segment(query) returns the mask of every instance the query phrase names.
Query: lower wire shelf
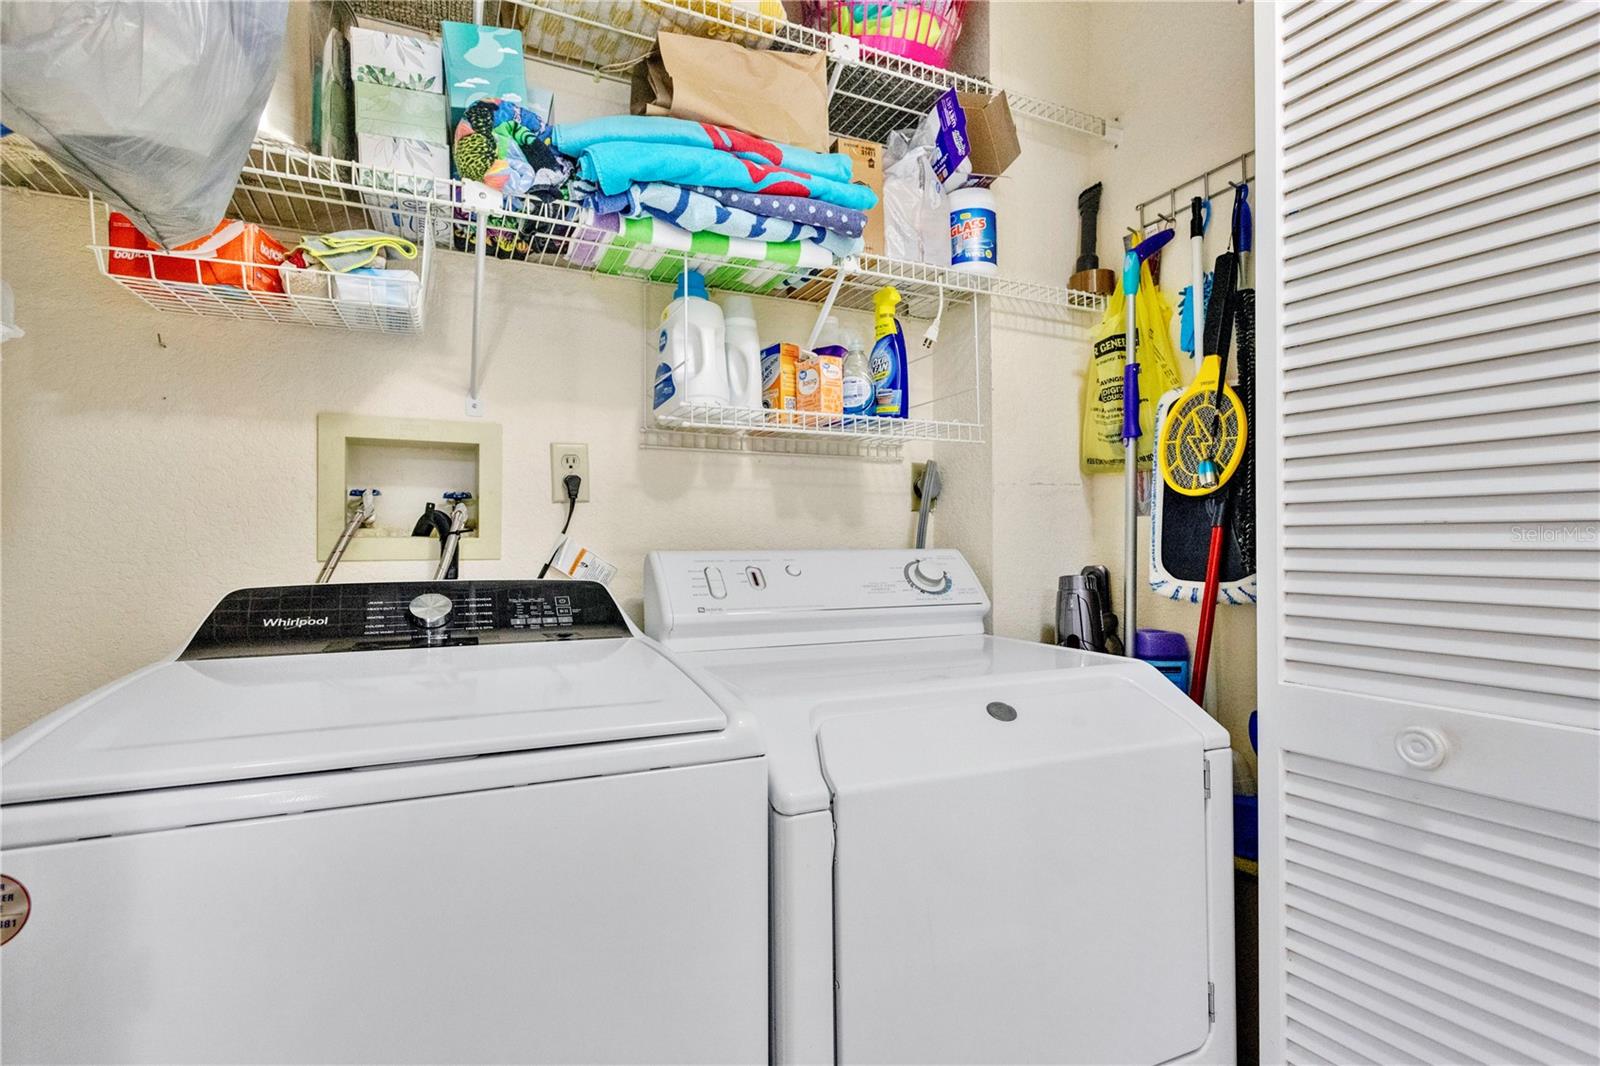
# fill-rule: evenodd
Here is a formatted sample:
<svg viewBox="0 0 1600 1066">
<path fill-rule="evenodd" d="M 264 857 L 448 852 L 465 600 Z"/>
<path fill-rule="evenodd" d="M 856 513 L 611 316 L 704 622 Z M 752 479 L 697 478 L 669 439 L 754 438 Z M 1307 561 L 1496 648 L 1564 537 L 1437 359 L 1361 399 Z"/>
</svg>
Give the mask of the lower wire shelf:
<svg viewBox="0 0 1600 1066">
<path fill-rule="evenodd" d="M 696 404 L 688 404 L 654 420 L 643 429 L 641 442 L 645 447 L 686 449 L 720 452 L 756 452 L 816 456 L 831 456 L 897 461 L 905 444 L 913 441 L 978 443 L 983 440 L 983 426 L 974 422 L 828 414 Z"/>
</svg>

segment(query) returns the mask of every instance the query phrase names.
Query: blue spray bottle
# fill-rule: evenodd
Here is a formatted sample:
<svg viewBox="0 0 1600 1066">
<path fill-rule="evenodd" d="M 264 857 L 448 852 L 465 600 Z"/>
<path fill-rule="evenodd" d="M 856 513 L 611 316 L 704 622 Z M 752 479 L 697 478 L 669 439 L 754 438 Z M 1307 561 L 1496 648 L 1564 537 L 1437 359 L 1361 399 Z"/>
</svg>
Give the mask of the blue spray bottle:
<svg viewBox="0 0 1600 1066">
<path fill-rule="evenodd" d="M 874 343 L 869 359 L 876 397 L 875 414 L 880 417 L 907 418 L 910 406 L 907 385 L 907 355 L 903 331 L 895 313 L 898 304 L 902 298 L 894 286 L 885 286 L 874 293 L 875 321 Z"/>
</svg>

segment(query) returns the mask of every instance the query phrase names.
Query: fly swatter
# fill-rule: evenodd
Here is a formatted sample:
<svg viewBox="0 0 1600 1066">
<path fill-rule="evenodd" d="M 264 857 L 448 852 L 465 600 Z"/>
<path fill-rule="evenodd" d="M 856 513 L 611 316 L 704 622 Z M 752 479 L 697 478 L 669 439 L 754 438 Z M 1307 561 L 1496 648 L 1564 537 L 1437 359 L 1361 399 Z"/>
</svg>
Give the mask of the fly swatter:
<svg viewBox="0 0 1600 1066">
<path fill-rule="evenodd" d="M 1224 253 L 1217 261 L 1212 294 L 1207 307 L 1204 356 L 1195 378 L 1171 406 L 1161 429 L 1161 448 L 1157 459 L 1164 481 L 1177 493 L 1195 497 L 1209 495 L 1222 486 L 1238 468 L 1244 452 L 1247 429 L 1243 403 L 1224 380 L 1227 352 L 1231 338 L 1237 258 L 1233 253 Z"/>
</svg>

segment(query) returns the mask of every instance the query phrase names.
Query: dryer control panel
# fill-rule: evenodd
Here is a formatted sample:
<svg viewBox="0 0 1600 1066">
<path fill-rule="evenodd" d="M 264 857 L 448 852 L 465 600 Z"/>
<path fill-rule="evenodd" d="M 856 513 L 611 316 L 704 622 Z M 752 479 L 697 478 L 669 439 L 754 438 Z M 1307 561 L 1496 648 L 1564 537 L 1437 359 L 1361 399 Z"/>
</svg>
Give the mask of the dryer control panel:
<svg viewBox="0 0 1600 1066">
<path fill-rule="evenodd" d="M 424 582 L 322 584 L 244 589 L 229 594 L 215 607 L 179 658 L 188 660 L 557 640 L 630 637 L 629 625 L 609 593 L 599 583 L 575 581 L 440 581 Z"/>
<path fill-rule="evenodd" d="M 789 552 L 655 552 L 646 557 L 645 632 L 679 649 L 774 646 L 806 642 L 824 643 L 980 632 L 990 604 L 980 582 L 959 552 L 947 549 L 923 550 L 828 550 Z"/>
</svg>

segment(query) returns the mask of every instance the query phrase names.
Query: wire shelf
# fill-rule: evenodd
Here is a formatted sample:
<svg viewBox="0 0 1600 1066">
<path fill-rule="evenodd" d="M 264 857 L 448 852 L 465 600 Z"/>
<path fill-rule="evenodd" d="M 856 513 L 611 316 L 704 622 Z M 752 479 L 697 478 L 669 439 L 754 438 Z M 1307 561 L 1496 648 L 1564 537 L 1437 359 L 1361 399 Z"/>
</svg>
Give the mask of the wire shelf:
<svg viewBox="0 0 1600 1066">
<path fill-rule="evenodd" d="M 817 437 L 840 440 L 870 441 L 895 446 L 914 440 L 960 442 L 983 442 L 982 426 L 971 422 L 864 416 L 843 417 L 837 414 L 745 408 L 718 405 L 686 404 L 665 416 L 656 416 L 656 427 L 678 431 L 730 433 L 748 436 Z"/>
<path fill-rule="evenodd" d="M 926 320 L 984 294 L 1040 311 L 1097 313 L 1105 298 L 1063 288 L 962 271 L 951 267 L 863 255 L 838 263 L 820 251 L 794 268 L 743 255 L 695 252 L 689 234 L 675 233 L 676 245 L 642 243 L 628 235 L 637 228 L 611 219 L 606 229 L 580 203 L 551 198 L 488 212 L 488 252 L 495 258 L 670 284 L 684 266 L 702 270 L 712 288 L 773 296 L 814 304 L 823 304 L 838 269 L 845 272 L 834 306 L 871 312 L 873 292 L 892 283 L 903 295 L 902 317 Z M 314 155 L 292 145 L 258 140 L 252 147 L 229 206 L 228 217 L 259 224 L 295 244 L 301 235 L 371 227 L 404 237 L 420 245 L 471 253 L 475 244 L 474 213 L 463 205 L 462 182 L 398 173 L 353 162 Z M 9 185 L 54 195 L 81 197 L 88 193 L 33 145 L 14 134 L 0 141 L 0 176 Z M 229 300 L 215 311 L 239 318 L 236 302 Z M 184 292 L 184 307 L 206 303 Z M 331 325 L 337 315 L 320 315 L 318 322 Z"/>
<path fill-rule="evenodd" d="M 1014 116 L 1029 118 L 1059 126 L 1066 129 L 1105 139 L 1114 140 L 1120 136 L 1120 130 L 1115 124 L 1102 117 L 1064 105 L 1029 96 L 1008 94 L 1008 102 Z"/>
<path fill-rule="evenodd" d="M 257 142 L 230 203 L 228 217 L 259 225 L 285 249 L 293 249 L 304 236 L 348 229 L 374 229 L 410 240 L 418 249 L 413 261 L 392 254 L 386 269 L 367 274 L 338 273 L 284 263 L 243 260 L 230 255 L 178 254 L 116 246 L 110 240 L 108 205 L 94 195 L 88 199 L 90 247 L 101 274 L 155 310 L 167 313 L 394 334 L 417 334 L 422 332 L 435 243 L 449 233 L 449 211 L 406 176 L 360 173 L 361 168 L 311 156 L 286 146 Z"/>
<path fill-rule="evenodd" d="M 9 187 L 29 190 L 50 195 L 83 199 L 89 196 L 88 190 L 59 167 L 48 156 L 29 141 L 15 134 L 0 138 L 0 182 Z"/>
<path fill-rule="evenodd" d="M 855 40 L 786 20 L 770 18 L 721 0 L 490 0 L 483 5 L 483 22 L 521 31 L 526 53 L 545 61 L 616 80 L 629 81 L 632 68 L 651 53 L 657 32 L 664 30 L 731 41 L 750 47 L 828 55 L 830 86 L 829 129 L 835 134 L 885 143 L 890 132 L 915 125 L 947 89 L 992 97 L 998 89 L 983 79 L 927 65 L 859 45 Z M 346 0 L 353 11 L 435 34 L 441 21 L 473 22 L 472 0 Z M 1094 136 L 1111 137 L 1114 129 L 1106 120 L 1082 111 L 1023 97 L 1022 113 Z"/>
<path fill-rule="evenodd" d="M 815 458 L 820 457 L 897 463 L 902 457 L 902 442 L 857 438 L 818 436 L 756 436 L 690 429 L 648 428 L 641 431 L 640 444 L 642 448 L 717 453 L 747 453 Z"/>
</svg>

